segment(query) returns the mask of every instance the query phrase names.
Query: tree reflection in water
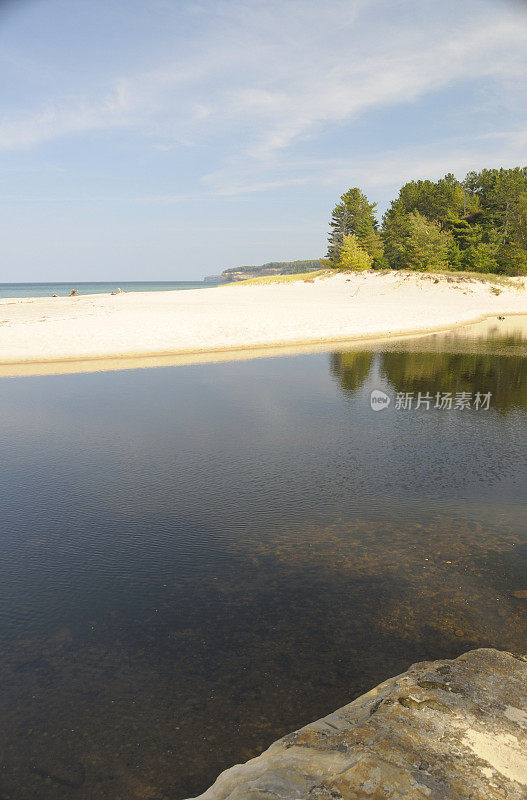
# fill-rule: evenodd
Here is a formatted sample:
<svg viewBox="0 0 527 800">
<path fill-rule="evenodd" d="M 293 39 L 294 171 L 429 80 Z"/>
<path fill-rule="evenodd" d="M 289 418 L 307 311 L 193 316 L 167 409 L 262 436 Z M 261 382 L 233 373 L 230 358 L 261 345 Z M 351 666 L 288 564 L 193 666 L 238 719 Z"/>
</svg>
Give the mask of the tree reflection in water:
<svg viewBox="0 0 527 800">
<path fill-rule="evenodd" d="M 374 358 L 378 357 L 379 375 L 396 392 L 430 393 L 433 397 L 437 392 L 492 393 L 492 407 L 502 412 L 506 412 L 516 408 L 527 408 L 527 343 L 521 335 L 490 338 L 483 341 L 450 337 L 426 337 L 422 339 L 383 345 L 382 352 L 374 350 L 349 351 L 331 354 L 330 365 L 331 371 L 344 391 L 354 393 L 363 386 L 371 375 Z"/>
</svg>

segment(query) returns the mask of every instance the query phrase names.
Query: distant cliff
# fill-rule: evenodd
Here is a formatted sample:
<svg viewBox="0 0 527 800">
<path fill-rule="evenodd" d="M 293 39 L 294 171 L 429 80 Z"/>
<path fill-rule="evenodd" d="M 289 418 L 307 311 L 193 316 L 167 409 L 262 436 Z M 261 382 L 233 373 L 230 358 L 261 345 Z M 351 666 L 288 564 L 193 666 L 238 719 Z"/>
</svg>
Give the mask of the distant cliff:
<svg viewBox="0 0 527 800">
<path fill-rule="evenodd" d="M 294 274 L 313 271 L 321 268 L 321 259 L 313 260 L 302 260 L 290 262 L 271 262 L 258 266 L 243 266 L 230 268 L 223 271 L 220 276 L 209 276 L 204 279 L 205 282 L 219 282 L 224 283 L 271 275 Z"/>
</svg>

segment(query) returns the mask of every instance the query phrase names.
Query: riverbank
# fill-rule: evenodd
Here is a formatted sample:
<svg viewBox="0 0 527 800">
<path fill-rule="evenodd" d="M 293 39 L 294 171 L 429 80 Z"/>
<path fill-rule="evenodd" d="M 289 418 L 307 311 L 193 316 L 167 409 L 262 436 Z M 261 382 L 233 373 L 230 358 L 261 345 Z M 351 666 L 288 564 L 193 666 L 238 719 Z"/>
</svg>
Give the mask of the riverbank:
<svg viewBox="0 0 527 800">
<path fill-rule="evenodd" d="M 414 664 L 407 672 L 386 681 L 341 709 L 279 740 L 260 756 L 223 772 L 211 788 L 194 800 L 265 800 L 273 796 L 285 800 L 330 800 L 340 798 L 391 798 L 461 800 L 521 800 L 527 787 L 527 658 L 492 649 L 472 650 L 456 659 Z"/>
<path fill-rule="evenodd" d="M 387 273 L 340 274 L 308 281 L 302 279 L 290 284 L 248 285 L 243 284 L 196 290 L 43 298 L 0 299 L 0 374 L 36 374 L 40 372 L 90 371 L 102 368 L 117 368 L 122 359 L 147 360 L 179 356 L 187 361 L 231 358 L 233 353 L 256 349 L 346 342 L 361 339 L 431 332 L 482 319 L 488 315 L 527 314 L 526 278 L 519 278 L 500 283 L 491 283 L 460 275 L 437 276 L 432 273 L 391 272 Z"/>
</svg>

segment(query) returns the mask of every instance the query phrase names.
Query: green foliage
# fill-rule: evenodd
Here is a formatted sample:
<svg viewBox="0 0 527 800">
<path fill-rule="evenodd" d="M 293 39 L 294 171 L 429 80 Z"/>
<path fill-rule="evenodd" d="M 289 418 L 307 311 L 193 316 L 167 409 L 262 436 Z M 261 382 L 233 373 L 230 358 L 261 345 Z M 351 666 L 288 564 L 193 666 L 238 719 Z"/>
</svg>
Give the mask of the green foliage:
<svg viewBox="0 0 527 800">
<path fill-rule="evenodd" d="M 503 242 L 499 247 L 496 254 L 496 258 L 499 272 L 511 276 L 519 276 L 527 274 L 527 252 L 514 243 L 509 243 Z"/>
<path fill-rule="evenodd" d="M 463 270 L 462 258 L 462 254 L 457 242 L 453 239 L 451 244 L 448 250 L 447 257 L 447 264 L 451 269 L 458 270 Z"/>
<path fill-rule="evenodd" d="M 480 235 L 475 233 L 480 226 L 476 224 L 470 224 L 466 217 L 461 219 L 449 220 L 448 228 L 454 237 L 459 250 L 462 251 L 471 245 L 476 243 L 475 238 L 479 241 L 481 240 Z"/>
<path fill-rule="evenodd" d="M 382 239 L 379 233 L 373 232 L 374 233 L 369 233 L 363 236 L 358 236 L 361 248 L 367 252 L 374 260 L 382 258 L 383 254 L 383 248 Z"/>
<path fill-rule="evenodd" d="M 480 241 L 495 246 L 496 263 L 496 271 L 512 275 L 525 274 L 525 256 L 527 249 L 527 167 L 510 169 L 485 169 L 478 173 L 473 171 L 467 175 L 466 184 L 469 190 L 478 200 L 480 211 L 477 219 L 469 220 L 478 230 Z M 474 245 L 473 241 L 469 247 Z"/>
<path fill-rule="evenodd" d="M 414 270 L 430 270 L 443 269 L 448 266 L 448 258 L 454 247 L 455 242 L 451 233 L 441 230 L 440 224 L 427 218 L 417 210 L 397 217 L 397 227 L 395 231 L 392 227 L 392 239 L 387 250 L 391 253 L 395 253 L 397 268 L 404 268 Z"/>
<path fill-rule="evenodd" d="M 373 259 L 372 269 L 377 270 L 390 270 L 390 264 L 384 253 L 383 254 Z"/>
<path fill-rule="evenodd" d="M 527 274 L 527 167 L 518 167 L 511 169 L 486 169 L 468 174 L 462 183 L 450 173 L 437 181 L 419 180 L 406 183 L 383 217 L 382 229 L 379 236 L 374 215 L 375 207 L 357 187 L 344 194 L 333 212 L 328 256 L 333 266 L 338 266 L 345 235 L 356 234 L 362 249 L 373 259 L 373 268 L 428 270 L 433 269 L 469 270 L 479 273 L 505 274 L 512 276 Z"/>
<path fill-rule="evenodd" d="M 518 225 L 523 198 L 527 192 L 527 167 L 517 167 L 512 169 L 485 169 L 478 173 L 472 171 L 467 175 L 466 184 L 473 195 L 478 198 L 482 214 L 482 225 L 495 227 L 506 240 L 511 235 L 514 229 Z"/>
<path fill-rule="evenodd" d="M 479 242 L 470 246 L 463 252 L 462 259 L 463 270 L 484 273 L 498 273 L 498 265 L 496 259 L 496 254 L 497 248 L 494 244 L 482 242 Z"/>
<path fill-rule="evenodd" d="M 384 255 L 392 269 L 399 269 L 404 267 L 404 245 L 407 234 L 407 227 L 406 222 L 407 218 L 407 214 L 401 211 L 397 211 L 389 216 L 385 215 L 383 222 L 383 227 L 382 234 L 384 249 Z"/>
<path fill-rule="evenodd" d="M 426 270 L 443 269 L 448 263 L 448 255 L 453 245 L 453 236 L 449 233 L 442 231 L 439 223 L 428 219 L 417 211 L 415 211 L 408 215 L 407 225 L 408 235 L 406 242 L 406 255 L 408 268 L 418 270 Z"/>
<path fill-rule="evenodd" d="M 361 240 L 370 240 L 377 230 L 378 225 L 375 215 L 376 203 L 370 204 L 367 197 L 355 186 L 341 196 L 340 201 L 333 210 L 330 226 L 328 256 L 334 266 L 338 263 L 345 236 L 354 234 Z"/>
<path fill-rule="evenodd" d="M 337 265 L 337 269 L 360 271 L 371 268 L 374 259 L 361 247 L 359 238 L 354 234 L 349 235 L 344 235 Z"/>
<path fill-rule="evenodd" d="M 527 192 L 523 192 L 518 197 L 515 206 L 514 212 L 515 212 L 511 221 L 511 237 L 515 244 L 516 244 L 524 250 L 527 250 Z"/>
<path fill-rule="evenodd" d="M 466 212 L 474 212 L 478 207 L 478 201 L 476 197 L 468 196 L 463 186 L 451 173 L 435 183 L 429 180 L 410 181 L 401 188 L 398 198 L 392 202 L 390 209 L 385 214 L 385 222 L 398 215 L 402 215 L 417 211 L 429 219 L 440 223 L 443 229 L 448 229 L 460 219 Z"/>
</svg>

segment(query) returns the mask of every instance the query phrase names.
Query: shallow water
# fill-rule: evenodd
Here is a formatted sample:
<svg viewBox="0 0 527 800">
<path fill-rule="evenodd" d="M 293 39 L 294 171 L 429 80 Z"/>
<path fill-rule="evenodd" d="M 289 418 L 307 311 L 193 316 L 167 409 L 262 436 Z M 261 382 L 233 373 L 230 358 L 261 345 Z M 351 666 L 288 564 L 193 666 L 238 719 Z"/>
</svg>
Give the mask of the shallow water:
<svg viewBox="0 0 527 800">
<path fill-rule="evenodd" d="M 325 714 L 417 660 L 454 656 L 479 645 L 526 650 L 525 601 L 514 597 L 514 591 L 527 588 L 527 341 L 519 332 L 480 340 L 458 335 L 440 335 L 357 350 L 238 362 L 104 373 L 2 379 L 0 383 L 2 524 L 0 574 L 1 800 L 181 799 L 203 791 L 222 769 L 254 755 L 283 734 Z M 414 409 L 397 408 L 396 393 L 492 392 L 489 409 Z M 383 390 L 392 401 L 383 411 L 371 411 L 371 389 Z"/>
</svg>

